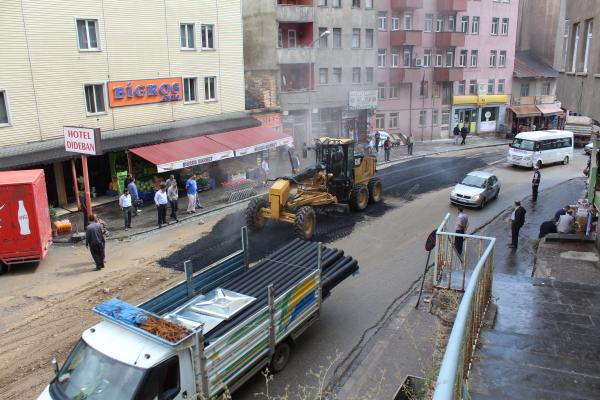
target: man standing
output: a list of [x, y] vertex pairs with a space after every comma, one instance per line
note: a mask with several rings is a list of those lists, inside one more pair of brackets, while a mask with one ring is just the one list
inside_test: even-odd
[[525, 222], [525, 218], [526, 210], [521, 206], [521, 202], [519, 200], [515, 201], [515, 207], [511, 215], [511, 225], [512, 241], [509, 247], [514, 248], [518, 248], [518, 238], [519, 232], [521, 228]]
[[127, 230], [131, 228], [132, 210], [132, 197], [129, 192], [128, 188], [125, 188], [123, 193], [119, 199], [119, 205], [122, 209], [124, 221], [124, 229]]
[[375, 148], [376, 153], [378, 153], [379, 146], [380, 142], [380, 135], [379, 131], [376, 131], [374, 138], [374, 142]]
[[98, 221], [97, 215], [88, 216], [92, 222], [88, 226], [86, 230], [86, 248], [89, 248], [94, 261], [96, 265], [96, 270], [104, 269], [105, 259], [105, 239], [103, 235], [103, 230], [101, 225]]
[[[458, 213], [455, 224], [455, 233], [461, 234], [465, 234], [468, 227], [468, 217], [463, 211], [463, 207], [458, 207]], [[456, 235], [454, 245], [455, 243], [455, 249], [458, 255], [462, 257], [463, 248], [463, 244], [464, 238]]]
[[141, 212], [141, 209], [138, 209], [140, 203], [140, 199], [138, 189], [136, 184], [135, 183], [135, 179], [132, 175], [131, 177], [128, 184], [127, 183], [127, 188], [131, 197], [131, 202], [133, 214], [133, 216], [137, 216], [138, 212]]
[[463, 145], [466, 145], [466, 139], [468, 132], [468, 130], [465, 123], [461, 129], [460, 131], [462, 139], [461, 143], [459, 144]]
[[460, 131], [460, 129], [458, 125], [457, 124], [454, 128], [453, 132], [454, 136], [454, 143], [455, 145], [459, 143]]
[[407, 149], [408, 155], [412, 155], [413, 153], [414, 139], [412, 135], [412, 133], [410, 133], [407, 139]]
[[165, 182], [167, 188], [167, 192], [171, 187], [173, 182], [176, 182], [175, 178], [173, 174], [171, 174], [167, 180]]
[[188, 203], [187, 210], [188, 213], [195, 213], [196, 204], [197, 188], [196, 176], [194, 173], [186, 182], [186, 191], [188, 199]]
[[536, 203], [538, 195], [538, 190], [541, 179], [541, 173], [540, 173], [538, 165], [534, 165], [534, 172], [532, 180], [532, 201]]
[[263, 170], [264, 181], [264, 185], [266, 186], [268, 182], [270, 169], [269, 166], [269, 164], [267, 158], [263, 156], [261, 164], [262, 172]]
[[385, 161], [390, 161], [390, 156], [392, 145], [392, 143], [389, 136], [388, 137], [384, 142], [384, 146], [383, 144], [384, 149]]
[[173, 220], [174, 220], [179, 223], [176, 213], [178, 209], [178, 190], [177, 183], [174, 179], [171, 184], [172, 185], [168, 187], [167, 192], [167, 197], [170, 205], [171, 211], [170, 217], [172, 221]]
[[84, 229], [86, 229], [89, 224], [89, 217], [86, 200], [86, 196], [84, 191], [80, 190], [79, 193], [79, 198], [81, 210], [83, 214], [83, 219]]
[[154, 201], [157, 207], [158, 221], [158, 225], [161, 229], [163, 224], [167, 224], [166, 217], [166, 209], [168, 202], [166, 191], [166, 185], [163, 183], [160, 184], [160, 190], [155, 193]]

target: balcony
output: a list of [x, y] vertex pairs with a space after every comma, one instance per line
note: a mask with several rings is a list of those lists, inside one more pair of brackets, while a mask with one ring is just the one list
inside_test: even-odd
[[422, 31], [412, 30], [400, 30], [396, 31], [391, 31], [390, 36], [390, 44], [392, 47], [411, 46], [421, 46], [422, 42]]
[[447, 13], [451, 13], [463, 11], [467, 11], [467, 0], [437, 0], [437, 8], [438, 12]]
[[440, 82], [449, 81], [459, 81], [464, 80], [463, 75], [463, 69], [465, 68], [459, 67], [434, 67], [434, 81]]
[[421, 68], [416, 67], [414, 68], [390, 68], [389, 73], [389, 78], [390, 84], [394, 85], [398, 85], [403, 83], [418, 82], [422, 81], [422, 73], [423, 73]]
[[465, 44], [465, 33], [461, 32], [439, 32], [435, 34], [435, 44], [436, 48], [441, 49], [452, 47], [463, 47]]
[[311, 48], [277, 48], [277, 64], [295, 64], [306, 63], [314, 59], [314, 52], [311, 52]]
[[277, 5], [277, 20], [280, 22], [313, 22], [314, 13], [314, 9], [312, 5], [308, 6], [296, 5]]
[[391, 0], [391, 9], [395, 11], [396, 10], [411, 10], [418, 9], [423, 7], [423, 0]]

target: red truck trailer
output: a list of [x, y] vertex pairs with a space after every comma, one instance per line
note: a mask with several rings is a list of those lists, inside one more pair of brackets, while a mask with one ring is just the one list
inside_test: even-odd
[[51, 226], [45, 181], [44, 171], [40, 169], [34, 170], [8, 171], [0, 172], [0, 273], [5, 272], [10, 265], [40, 261], [44, 258], [51, 243]]

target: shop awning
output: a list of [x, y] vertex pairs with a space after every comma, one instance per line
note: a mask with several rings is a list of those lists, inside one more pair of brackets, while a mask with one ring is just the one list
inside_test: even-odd
[[293, 140], [291, 136], [281, 133], [266, 127], [261, 126], [257, 127], [225, 132], [206, 136], [212, 140], [235, 151], [235, 155], [238, 156], [255, 153], [271, 149], [284, 145], [293, 144]]
[[520, 105], [518, 106], [511, 106], [510, 109], [512, 111], [516, 114], [517, 118], [528, 117], [540, 116], [541, 114], [540, 110], [534, 105]]
[[133, 153], [156, 165], [158, 172], [165, 172], [189, 167], [202, 164], [234, 157], [234, 153], [232, 149], [211, 139], [207, 136], [200, 136], [193, 138], [129, 149]]
[[561, 114], [563, 111], [557, 104], [553, 103], [551, 104], [539, 104], [536, 106], [539, 110], [544, 116], [548, 116]]

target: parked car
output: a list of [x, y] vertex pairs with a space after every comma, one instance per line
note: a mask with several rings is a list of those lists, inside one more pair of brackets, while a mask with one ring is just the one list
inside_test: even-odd
[[587, 155], [591, 155], [593, 147], [593, 143], [589, 143], [584, 146], [584, 151]]
[[450, 197], [451, 203], [466, 206], [483, 208], [489, 201], [494, 199], [498, 196], [501, 186], [499, 178], [495, 175], [491, 173], [482, 171], [472, 171], [465, 176], [459, 183], [457, 183], [451, 192]]

